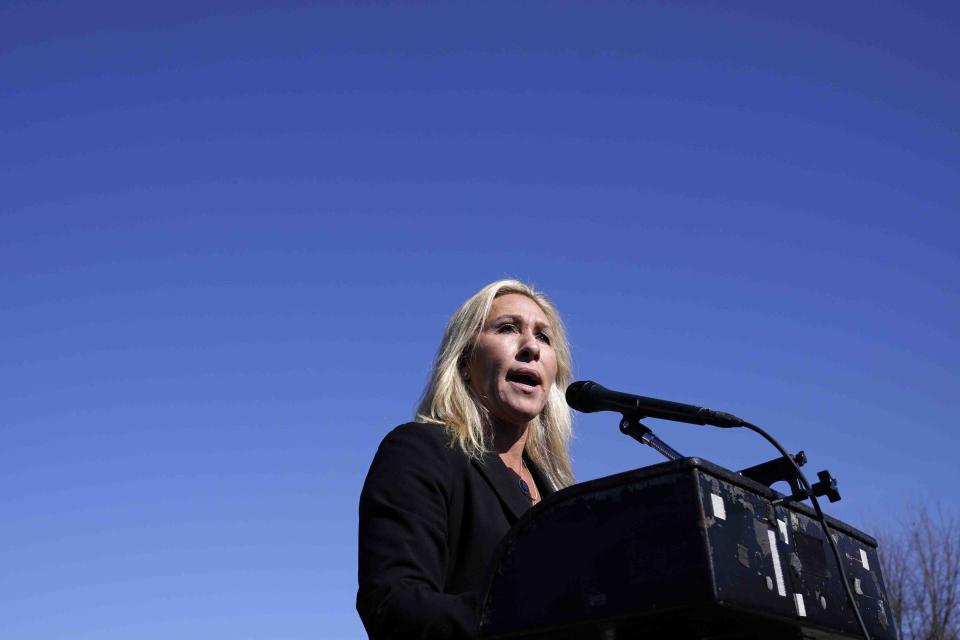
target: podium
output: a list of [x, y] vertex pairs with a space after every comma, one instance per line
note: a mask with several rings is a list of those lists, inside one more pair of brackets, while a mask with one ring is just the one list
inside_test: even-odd
[[[698, 458], [685, 458], [575, 485], [551, 495], [527, 512], [506, 535], [490, 563], [481, 610], [481, 638], [492, 639], [620, 640], [645, 638], [706, 639], [814, 638], [820, 640], [844, 640], [862, 637], [844, 591], [832, 554], [812, 510], [799, 503], [773, 502], [783, 495], [745, 477]], [[897, 640], [874, 539], [841, 521], [826, 518], [835, 539], [860, 610], [872, 639]]]

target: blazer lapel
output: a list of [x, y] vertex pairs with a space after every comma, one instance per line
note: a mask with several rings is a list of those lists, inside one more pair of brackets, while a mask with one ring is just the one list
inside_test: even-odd
[[537, 466], [534, 464], [524, 455], [527, 467], [535, 482], [541, 498], [542, 499], [556, 492], [549, 484]]
[[477, 467], [497, 494], [500, 500], [508, 509], [514, 520], [517, 519], [531, 507], [530, 501], [521, 493], [516, 476], [504, 465], [498, 454], [494, 452], [488, 452], [479, 460], [474, 460], [473, 464]]

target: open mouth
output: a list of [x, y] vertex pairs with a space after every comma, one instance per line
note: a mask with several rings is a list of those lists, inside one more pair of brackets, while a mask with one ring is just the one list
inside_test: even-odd
[[508, 381], [514, 382], [525, 386], [534, 387], [540, 386], [541, 382], [540, 376], [535, 371], [529, 370], [515, 370], [508, 373], [506, 377]]

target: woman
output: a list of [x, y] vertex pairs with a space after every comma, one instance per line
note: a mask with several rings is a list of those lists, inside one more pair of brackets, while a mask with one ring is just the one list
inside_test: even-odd
[[477, 636], [479, 599], [485, 568], [502, 536], [527, 509], [543, 497], [573, 482], [568, 452], [572, 421], [563, 395], [571, 376], [571, 360], [561, 319], [546, 297], [517, 280], [502, 280], [488, 285], [464, 303], [449, 321], [415, 422], [396, 427], [381, 443], [370, 469], [360, 499], [358, 611], [371, 638], [469, 638]]

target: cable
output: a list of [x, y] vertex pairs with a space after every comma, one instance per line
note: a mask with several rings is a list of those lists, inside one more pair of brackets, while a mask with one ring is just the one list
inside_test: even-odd
[[865, 639], [870, 640], [870, 636], [855, 600], [847, 577], [839, 551], [832, 536], [821, 508], [809, 482], [793, 459], [779, 442], [761, 428], [744, 420], [741, 426], [758, 433], [774, 446], [793, 468], [812, 502], [819, 522], [834, 556], [847, 597]]

